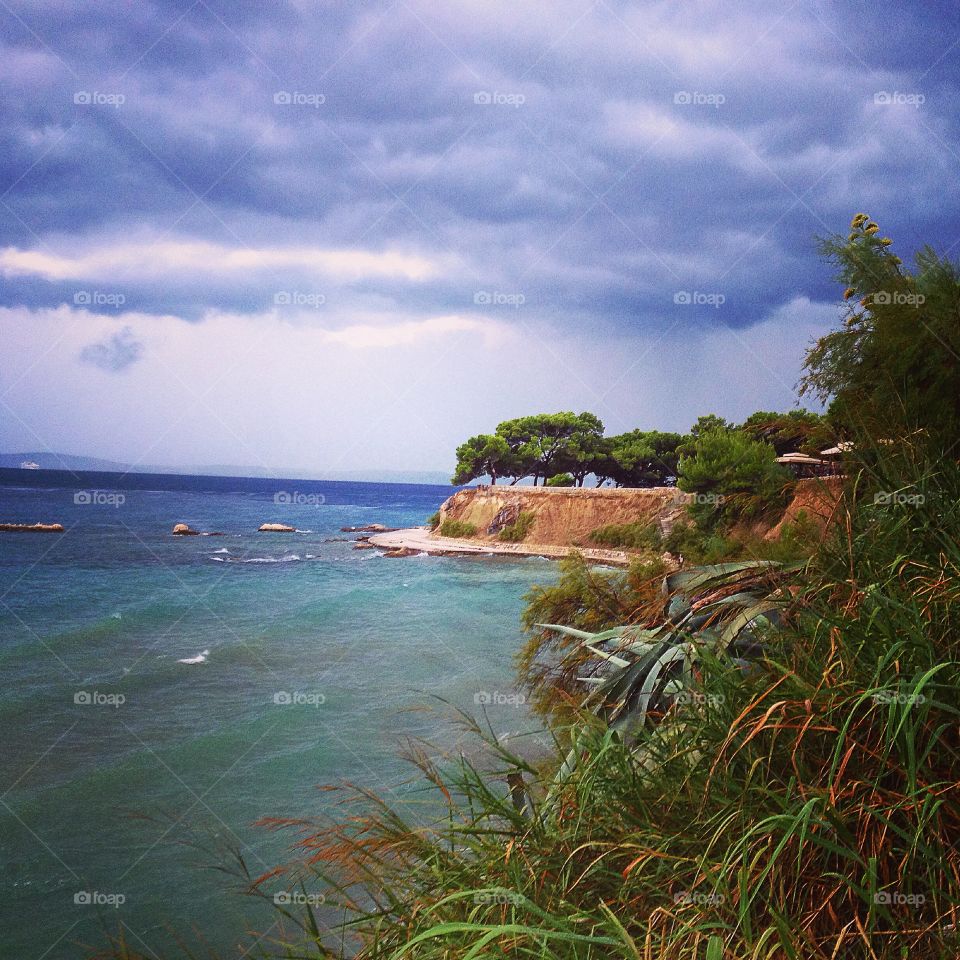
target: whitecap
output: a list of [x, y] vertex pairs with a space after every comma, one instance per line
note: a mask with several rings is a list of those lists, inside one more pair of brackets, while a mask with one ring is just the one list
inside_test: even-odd
[[195, 657], [178, 659], [177, 662], [185, 664], [197, 664], [205, 662], [209, 653], [209, 649], [205, 649]]
[[222, 548], [215, 551], [214, 550], [214, 554], [228, 554], [230, 553], [229, 549], [225, 548]]
[[234, 564], [268, 564], [285, 563], [301, 561], [301, 556], [296, 554], [290, 554], [279, 557], [251, 557], [247, 558], [233, 557], [211, 557], [212, 560]]

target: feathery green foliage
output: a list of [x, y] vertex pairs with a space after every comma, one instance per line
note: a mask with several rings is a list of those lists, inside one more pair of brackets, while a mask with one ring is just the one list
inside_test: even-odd
[[439, 527], [439, 532], [441, 536], [455, 538], [469, 538], [475, 536], [477, 532], [477, 528], [475, 524], [465, 521], [449, 518], [442, 521]]
[[639, 521], [633, 523], [604, 525], [591, 532], [588, 539], [596, 545], [616, 548], [619, 547], [655, 550], [661, 547], [661, 538], [657, 529], [652, 523]]
[[498, 534], [498, 539], [505, 542], [522, 542], [528, 534], [535, 520], [535, 515], [529, 511], [521, 511], [514, 522], [502, 528]]

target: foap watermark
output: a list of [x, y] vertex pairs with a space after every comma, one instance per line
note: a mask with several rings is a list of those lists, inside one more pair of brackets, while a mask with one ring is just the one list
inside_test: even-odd
[[882, 290], [875, 292], [872, 296], [872, 300], [874, 304], [881, 305], [901, 305], [919, 307], [925, 303], [926, 297], [922, 294], [910, 293], [902, 291], [888, 291]]
[[691, 493], [682, 498], [683, 503], [700, 505], [718, 507], [724, 504], [727, 498], [725, 495], [712, 493]]
[[75, 91], [73, 97], [73, 101], [75, 105], [93, 106], [111, 106], [117, 109], [126, 102], [126, 97], [123, 93], [114, 92], [110, 93], [98, 91]]
[[488, 691], [481, 691], [474, 694], [474, 703], [477, 705], [499, 705], [522, 706], [526, 701], [524, 694], [512, 693], [506, 693], [498, 691], [486, 692]]
[[278, 105], [308, 106], [317, 108], [326, 102], [326, 98], [325, 94], [319, 93], [308, 93], [296, 91], [276, 91], [273, 96], [273, 103]]
[[94, 690], [92, 691], [82, 690], [74, 693], [73, 701], [75, 705], [94, 706], [108, 706], [117, 708], [126, 702], [126, 697], [123, 693], [109, 694]]
[[680, 891], [674, 895], [674, 904], [716, 905], [726, 902], [726, 897], [722, 894], [714, 892]]
[[912, 106], [917, 109], [924, 104], [926, 99], [923, 93], [913, 92], [890, 91], [882, 90], [875, 93], [873, 98], [875, 105], [901, 105]]
[[673, 301], [675, 305], [711, 306], [715, 308], [718, 308], [725, 303], [726, 298], [724, 294], [717, 292], [685, 291], [676, 291], [673, 296]]
[[900, 906], [905, 905], [914, 906], [923, 905], [926, 901], [926, 896], [922, 894], [905, 894], [898, 891], [880, 891], [874, 894], [874, 903], [878, 905], [895, 905]]
[[276, 705], [293, 706], [309, 706], [318, 707], [326, 702], [326, 696], [322, 693], [315, 693], [300, 691], [279, 691], [273, 694], [273, 703]]
[[874, 494], [873, 503], [876, 506], [887, 506], [891, 505], [900, 506], [920, 506], [924, 504], [926, 499], [925, 495], [921, 494], [908, 494], [902, 491], [882, 491]]
[[481, 291], [474, 292], [473, 301], [475, 305], [511, 306], [516, 308], [524, 304], [526, 299], [524, 294], [520, 293], [508, 293], [497, 291]]
[[326, 901], [325, 895], [321, 894], [309, 894], [299, 891], [282, 891], [274, 894], [273, 901], [275, 905], [286, 906], [322, 906]]
[[726, 102], [726, 96], [718, 92], [713, 92], [709, 93], [696, 91], [675, 91], [673, 98], [674, 105], [685, 105], [710, 106], [718, 108]]
[[101, 490], [79, 490], [74, 492], [73, 501], [74, 505], [111, 506], [117, 509], [126, 502], [125, 494]]
[[473, 95], [473, 102], [477, 105], [494, 105], [509, 106], [518, 108], [526, 102], [526, 95], [517, 92], [483, 91], [476, 91]]
[[914, 706], [925, 703], [927, 699], [924, 694], [919, 694], [905, 693], [901, 691], [885, 690], [875, 692], [871, 698], [876, 702], [882, 704], [894, 704]]
[[95, 291], [81, 290], [75, 292], [73, 298], [74, 305], [87, 306], [106, 306], [116, 308], [122, 306], [126, 303], [126, 298], [124, 294], [120, 293], [111, 293], [94, 290]]
[[90, 906], [107, 906], [118, 908], [126, 902], [126, 896], [122, 893], [106, 893], [99, 891], [79, 891], [74, 894], [73, 901], [75, 905]]
[[717, 706], [725, 702], [725, 696], [720, 694], [705, 693], [697, 691], [680, 691], [675, 695], [674, 699], [677, 704], [684, 705], [711, 706]]
[[279, 291], [274, 294], [273, 301], [276, 306], [293, 306], [317, 308], [326, 304], [326, 297], [323, 293], [312, 292], [290, 291]]
[[273, 500], [274, 504], [282, 506], [319, 506], [325, 504], [325, 496], [321, 494], [315, 493], [308, 494], [297, 491], [279, 491], [274, 494]]
[[523, 903], [523, 898], [520, 894], [507, 891], [489, 891], [477, 892], [474, 896], [474, 903], [478, 905], [519, 905]]

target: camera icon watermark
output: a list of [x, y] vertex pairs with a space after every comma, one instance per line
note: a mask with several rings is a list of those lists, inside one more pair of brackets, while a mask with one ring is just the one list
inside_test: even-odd
[[274, 894], [273, 899], [274, 904], [280, 906], [322, 906], [326, 901], [324, 894], [307, 894], [300, 891], [282, 891]]
[[473, 95], [473, 102], [477, 105], [498, 105], [511, 106], [517, 109], [526, 102], [526, 96], [521, 93], [508, 93], [496, 91], [476, 91]]
[[898, 305], [919, 307], [925, 303], [926, 298], [924, 294], [909, 293], [902, 291], [889, 291], [881, 290], [874, 293], [871, 298], [873, 303], [877, 305]]
[[119, 893], [105, 893], [98, 891], [77, 891], [72, 898], [75, 905], [90, 906], [107, 906], [118, 908], [126, 902], [126, 898], [125, 894]]
[[83, 690], [74, 692], [73, 701], [75, 705], [94, 706], [109, 706], [117, 708], [126, 702], [126, 696], [123, 694], [106, 694], [96, 690], [92, 691]]
[[725, 696], [720, 694], [705, 693], [697, 691], [679, 691], [674, 698], [674, 702], [680, 705], [717, 706], [725, 702]]
[[126, 96], [121, 93], [108, 93], [97, 91], [75, 91], [73, 97], [73, 103], [76, 105], [91, 106], [112, 106], [117, 109], [126, 102]]
[[473, 301], [475, 305], [511, 306], [517, 308], [523, 305], [526, 301], [525, 295], [521, 293], [507, 293], [496, 291], [491, 292], [482, 290], [474, 292]]
[[718, 108], [726, 102], [726, 95], [717, 92], [709, 93], [682, 90], [674, 92], [673, 101], [675, 105], [683, 105], [710, 106]]
[[273, 95], [273, 102], [277, 105], [307, 106], [317, 108], [326, 102], [326, 95], [321, 93], [307, 93], [296, 91], [276, 91]]
[[901, 491], [894, 491], [892, 492], [882, 491], [874, 494], [873, 503], [876, 506], [887, 506], [891, 505], [900, 506], [922, 506], [926, 501], [926, 497], [922, 494], [908, 494]]
[[73, 501], [74, 505], [108, 506], [118, 508], [126, 502], [126, 497], [123, 493], [119, 493], [100, 490], [79, 490], [74, 492]]
[[713, 892], [681, 891], [674, 895], [673, 899], [675, 904], [719, 905], [726, 901], [725, 895]]
[[901, 105], [912, 106], [917, 109], [926, 102], [926, 98], [924, 94], [916, 92], [908, 93], [906, 92], [881, 90], [876, 92], [873, 98], [874, 104], [879, 105]]
[[913, 706], [925, 703], [927, 699], [924, 694], [909, 694], [898, 691], [878, 691], [872, 694], [872, 699], [876, 702], [882, 704], [893, 704]]
[[717, 292], [685, 291], [676, 291], [673, 296], [673, 304], [678, 305], [712, 306], [717, 309], [725, 303], [726, 299], [724, 294]]
[[120, 293], [109, 293], [98, 291], [94, 291], [80, 290], [75, 292], [73, 296], [73, 301], [75, 305], [86, 306], [107, 306], [115, 308], [122, 306], [126, 303], [126, 298], [124, 294]]
[[296, 491], [279, 491], [274, 494], [273, 501], [275, 505], [286, 506], [320, 506], [325, 504], [325, 495], [315, 493], [307, 494]]
[[520, 706], [526, 703], [526, 698], [523, 694], [513, 693], [505, 693], [498, 691], [486, 692], [488, 691], [481, 691], [474, 694], [474, 703], [477, 705], [499, 705]]
[[273, 702], [275, 705], [292, 706], [309, 706], [318, 707], [326, 702], [326, 696], [322, 693], [311, 693], [300, 691], [278, 691], [273, 694]]
[[897, 891], [880, 891], [874, 894], [873, 900], [875, 904], [882, 905], [895, 905], [900, 906], [905, 905], [914, 906], [923, 905], [926, 901], [926, 896], [922, 894], [904, 894]]
[[473, 902], [478, 905], [520, 905], [524, 902], [521, 894], [503, 890], [496, 891], [487, 891], [475, 893]]
[[290, 291], [276, 291], [273, 298], [274, 305], [281, 306], [295, 306], [317, 308], [326, 304], [326, 297], [323, 293], [312, 292]]

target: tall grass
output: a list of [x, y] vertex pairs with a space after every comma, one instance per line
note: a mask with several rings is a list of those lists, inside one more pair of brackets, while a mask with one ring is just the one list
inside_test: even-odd
[[[956, 924], [960, 887], [960, 694], [958, 690], [958, 613], [960, 609], [960, 470], [954, 460], [931, 460], [918, 448], [903, 444], [866, 455], [854, 469], [841, 525], [790, 588], [792, 599], [759, 667], [745, 674], [720, 657], [700, 663], [696, 698], [649, 721], [641, 734], [642, 752], [628, 746], [594, 717], [581, 716], [570, 732], [579, 761], [558, 787], [552, 779], [562, 751], [550, 762], [532, 764], [474, 726], [490, 751], [482, 767], [464, 758], [441, 770], [423, 755], [415, 759], [446, 815], [426, 828], [401, 807], [359, 795], [364, 812], [306, 834], [300, 842], [318, 882], [331, 885], [353, 917], [348, 924], [362, 957], [712, 958], [956, 958], [960, 953]], [[289, 956], [319, 956], [324, 935], [319, 929], [292, 947]]]

